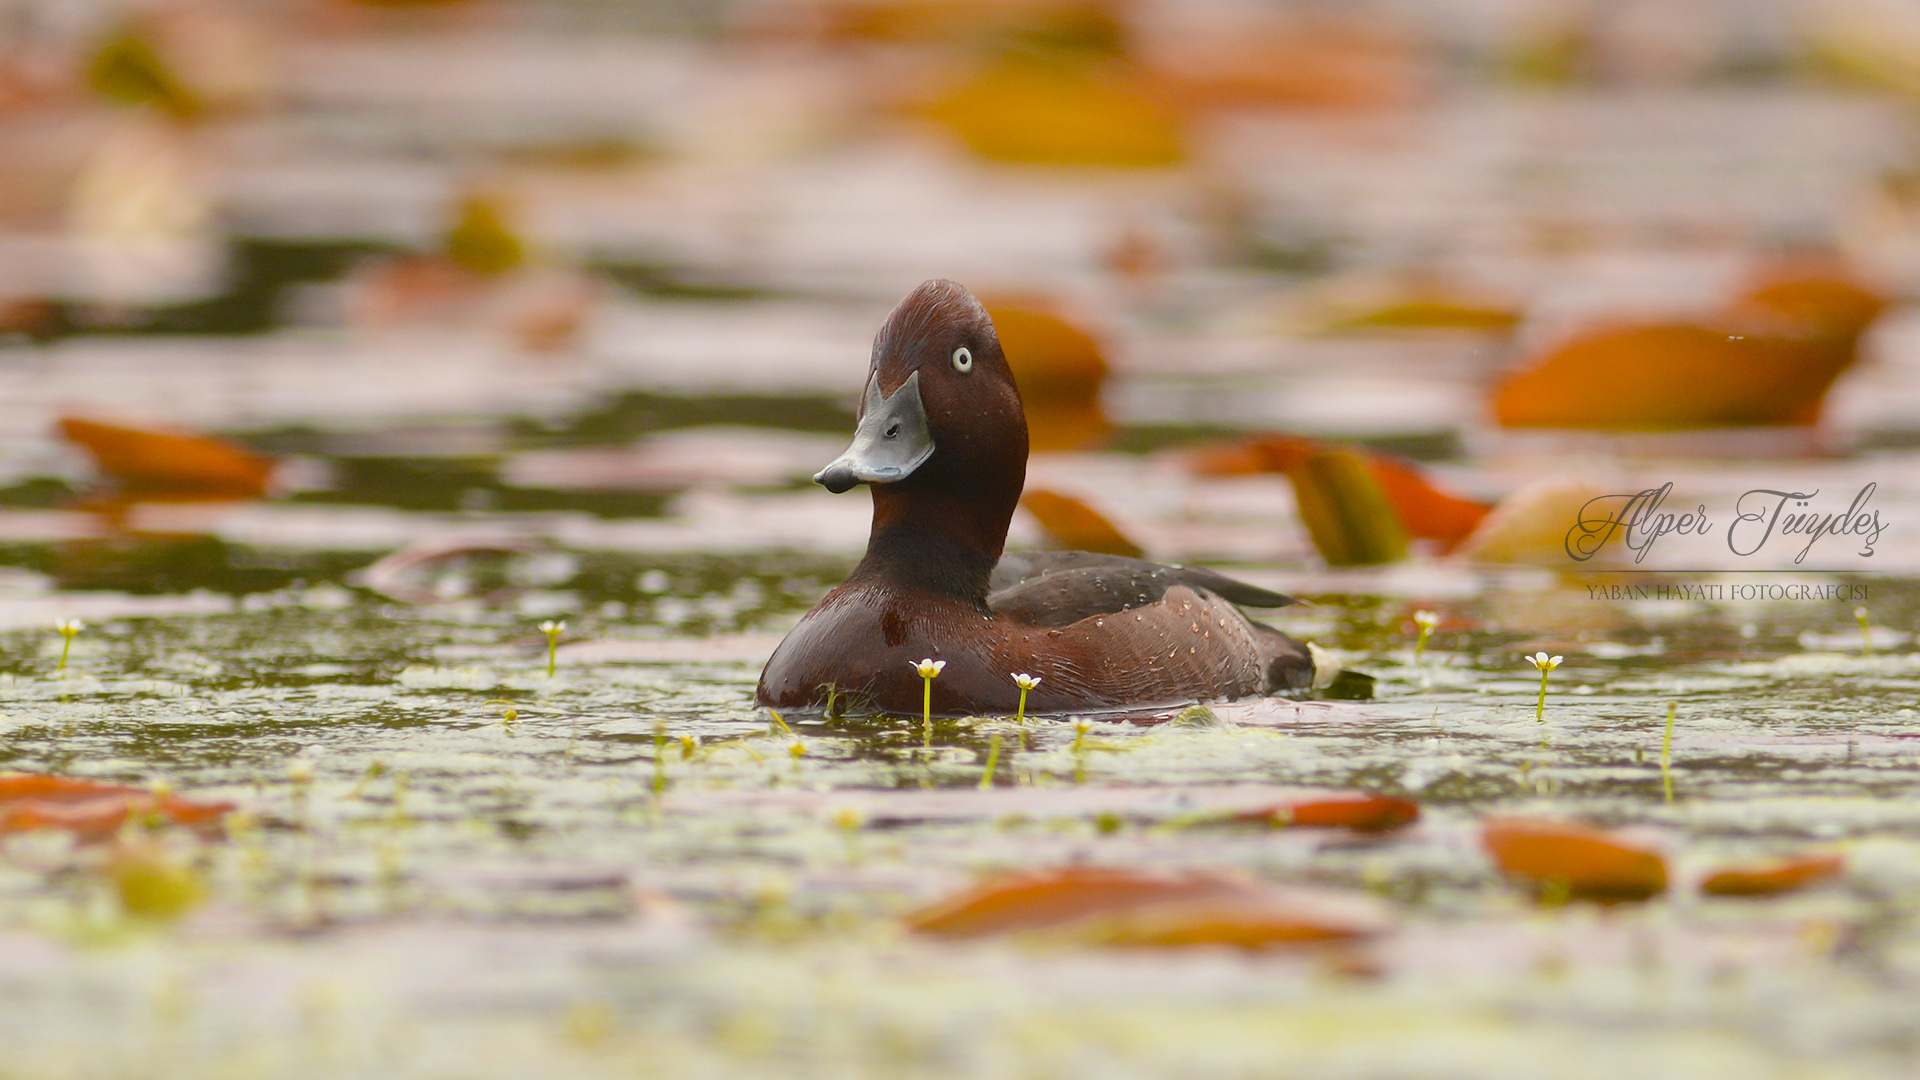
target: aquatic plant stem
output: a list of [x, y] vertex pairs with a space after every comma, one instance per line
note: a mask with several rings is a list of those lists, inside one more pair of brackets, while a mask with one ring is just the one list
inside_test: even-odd
[[656, 720], [653, 730], [654, 754], [654, 765], [652, 785], [652, 793], [656, 799], [662, 795], [667, 786], [666, 765], [666, 748], [668, 741], [664, 723]]
[[1863, 656], [1872, 656], [1873, 650], [1870, 633], [1870, 625], [1868, 611], [1864, 606], [1854, 609], [1854, 616], [1859, 626], [1863, 644]]
[[539, 628], [546, 635], [548, 643], [548, 670], [547, 675], [549, 679], [554, 678], [556, 670], [557, 641], [566, 628], [565, 621], [554, 621], [550, 620], [541, 623]]
[[70, 619], [58, 623], [56, 628], [63, 637], [63, 648], [56, 671], [57, 675], [64, 674], [68, 661], [72, 642], [74, 638], [84, 627], [84, 623], [76, 619]]
[[1421, 664], [1425, 646], [1432, 632], [1438, 626], [1438, 617], [1434, 612], [1422, 610], [1415, 612], [1413, 617], [1417, 628], [1417, 636], [1412, 660], [1413, 666], [1417, 667]]
[[1547, 693], [1549, 673], [1563, 663], [1564, 657], [1558, 655], [1550, 656], [1543, 651], [1525, 658], [1531, 664], [1541, 673], [1541, 686], [1536, 711], [1536, 721], [1544, 724], [1544, 707]]
[[1670, 804], [1673, 800], [1673, 788], [1670, 770], [1670, 758], [1671, 744], [1677, 707], [1677, 703], [1670, 702], [1666, 722], [1660, 758], [1660, 767], [1662, 775], [1664, 792], [1664, 801]]
[[946, 665], [946, 661], [928, 658], [917, 662], [908, 662], [923, 679], [923, 748], [930, 749], [932, 729], [931, 718], [931, 688], [932, 682]]
[[988, 754], [983, 776], [978, 786], [982, 791], [991, 789], [1001, 747], [1001, 738], [997, 734], [990, 737]]

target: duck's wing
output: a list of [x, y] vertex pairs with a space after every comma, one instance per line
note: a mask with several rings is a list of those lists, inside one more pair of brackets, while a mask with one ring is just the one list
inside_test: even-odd
[[1212, 593], [1233, 604], [1253, 608], [1279, 608], [1295, 603], [1292, 597], [1236, 580], [1207, 568], [1159, 564], [1140, 559], [1081, 551], [1014, 552], [1004, 556], [990, 580], [989, 607], [1033, 625], [1063, 626], [1084, 617], [1121, 611], [1158, 601], [1176, 583]]
[[1120, 612], [1160, 602], [1169, 589], [1179, 584], [1244, 606], [1268, 608], [1292, 604], [1292, 598], [1200, 568], [1161, 565], [1142, 560], [1080, 552], [1041, 553], [1054, 564], [989, 593], [988, 606], [997, 614], [1027, 625], [1052, 628], [1063, 627], [1089, 617]]

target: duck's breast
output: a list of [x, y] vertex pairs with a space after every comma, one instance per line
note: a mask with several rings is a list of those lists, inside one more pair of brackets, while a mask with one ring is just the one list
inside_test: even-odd
[[755, 698], [764, 706], [796, 708], [823, 706], [830, 695], [856, 711], [869, 708], [892, 713], [920, 713], [926, 687], [914, 667], [926, 659], [946, 662], [932, 688], [932, 711], [950, 716], [1013, 708], [1017, 693], [1007, 672], [997, 670], [994, 621], [985, 612], [957, 602], [849, 583], [832, 590], [782, 641], [764, 668]]

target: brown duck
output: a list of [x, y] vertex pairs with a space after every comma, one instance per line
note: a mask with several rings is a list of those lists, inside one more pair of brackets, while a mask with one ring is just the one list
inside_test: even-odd
[[930, 691], [933, 711], [946, 715], [1012, 712], [1019, 699], [1014, 673], [1040, 677], [1026, 704], [1035, 712], [1129, 709], [1305, 690], [1314, 680], [1308, 649], [1279, 631], [1247, 618], [1236, 605], [1280, 608], [1292, 599], [1206, 570], [1084, 552], [1002, 554], [1010, 521], [1023, 490], [1029, 437], [1021, 402], [990, 317], [965, 287], [939, 279], [918, 287], [894, 309], [877, 335], [856, 431], [850, 447], [813, 478], [837, 494], [864, 482], [873, 489], [873, 523], [865, 556], [846, 581], [829, 592], [779, 645], [761, 675], [756, 700], [774, 708], [824, 707], [833, 699], [884, 712], [920, 713], [924, 686], [914, 664], [925, 658], [946, 662]]

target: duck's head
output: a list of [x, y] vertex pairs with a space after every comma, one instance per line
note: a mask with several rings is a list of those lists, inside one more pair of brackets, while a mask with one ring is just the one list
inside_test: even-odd
[[989, 314], [963, 286], [947, 280], [931, 280], [918, 287], [898, 304], [877, 334], [854, 439], [848, 449], [813, 477], [836, 494], [862, 483], [875, 485], [876, 499], [886, 492], [977, 493], [1016, 502], [1024, 480], [1029, 438], [1019, 395]]

